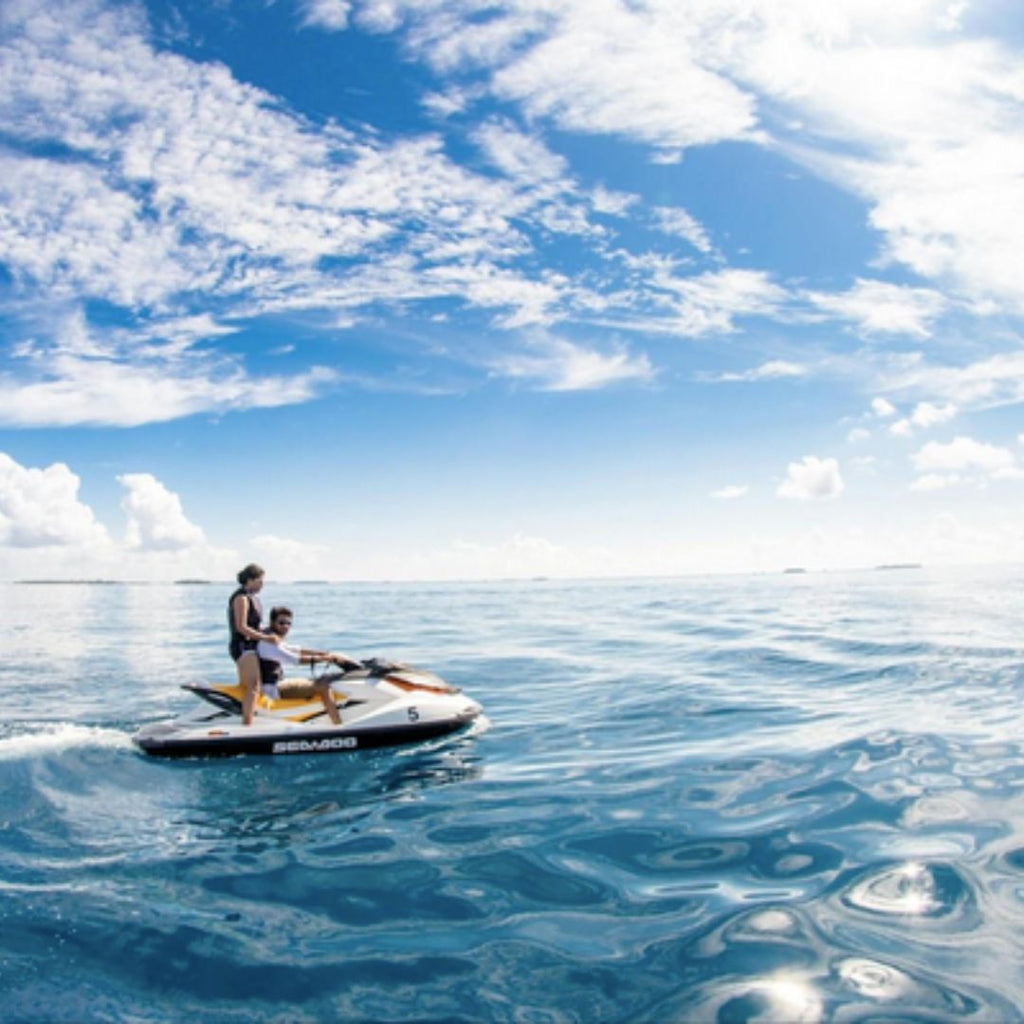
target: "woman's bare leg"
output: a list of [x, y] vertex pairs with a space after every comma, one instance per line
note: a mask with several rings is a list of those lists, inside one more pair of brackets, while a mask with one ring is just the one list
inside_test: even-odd
[[243, 688], [242, 716], [244, 725], [252, 725], [259, 686], [259, 663], [256, 652], [243, 652], [237, 662], [239, 683]]

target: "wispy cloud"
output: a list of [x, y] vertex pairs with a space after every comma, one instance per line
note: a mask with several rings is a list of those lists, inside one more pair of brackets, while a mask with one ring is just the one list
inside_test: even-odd
[[961, 365], [930, 364], [921, 359], [908, 362], [899, 362], [891, 369], [883, 370], [882, 377], [886, 390], [924, 396], [950, 403], [960, 408], [990, 408], [1024, 401], [1024, 352], [1009, 351]]
[[128, 426], [164, 421], [203, 412], [221, 413], [237, 409], [280, 406], [306, 401], [320, 393], [337, 378], [333, 370], [315, 367], [294, 375], [250, 376], [235, 359], [209, 351], [196, 343], [218, 332], [216, 327], [201, 317], [170, 322], [169, 337], [161, 337], [159, 329], [92, 331], [79, 314], [72, 314], [50, 325], [51, 338], [30, 338], [16, 348], [5, 372], [0, 373], [0, 423], [10, 426], [30, 426], [86, 424]]
[[749, 488], [747, 485], [729, 485], [712, 492], [710, 497], [721, 500], [735, 500], [744, 497], [748, 494]]
[[529, 383], [541, 390], [554, 391], [571, 391], [592, 390], [624, 382], [647, 381], [653, 378], [654, 370], [645, 354], [633, 355], [624, 348], [616, 347], [609, 351], [602, 351], [549, 335], [534, 335], [529, 349], [503, 355], [492, 360], [489, 364], [492, 374]]
[[893, 284], [876, 280], [858, 279], [853, 288], [841, 293], [807, 292], [806, 297], [813, 306], [834, 316], [852, 322], [864, 333], [902, 334], [923, 338], [931, 336], [931, 323], [945, 311], [949, 301], [940, 293], [934, 290]]
[[685, 240], [701, 253], [707, 254], [712, 251], [712, 244], [704, 226], [686, 210], [680, 207], [655, 207], [653, 211], [654, 222], [659, 229], [668, 234], [677, 236]]
[[758, 366], [742, 372], [729, 372], [703, 378], [723, 382], [755, 382], [773, 380], [801, 378], [807, 376], [811, 371], [804, 365], [782, 360], [771, 360]]

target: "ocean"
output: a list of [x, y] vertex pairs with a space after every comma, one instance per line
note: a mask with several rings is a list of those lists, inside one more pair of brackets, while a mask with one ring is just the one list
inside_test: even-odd
[[454, 738], [396, 749], [331, 755], [168, 762], [137, 753], [129, 739], [138, 726], [190, 708], [187, 681], [234, 678], [226, 647], [227, 585], [2, 584], [0, 592], [6, 651], [0, 677], [0, 1013], [2, 1021], [455, 1021], [562, 1022], [1011, 1020], [1024, 1018], [1024, 704], [1024, 569], [926, 569], [617, 581], [432, 584], [278, 584], [268, 578], [264, 601], [293, 607], [297, 642], [429, 666], [484, 704], [487, 721]]

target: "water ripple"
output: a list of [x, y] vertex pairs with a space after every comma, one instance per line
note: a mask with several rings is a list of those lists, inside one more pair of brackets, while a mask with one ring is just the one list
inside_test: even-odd
[[[145, 759], [127, 745], [131, 727], [185, 706], [175, 676], [224, 673], [219, 634], [222, 595], [171, 588], [102, 588], [110, 593], [6, 592], [5, 616], [19, 629], [19, 648], [0, 681], [19, 696], [0, 731], [0, 988], [9, 1020], [262, 1020], [305, 1019], [503, 1021], [1010, 1020], [1024, 1013], [1022, 751], [1022, 580], [1016, 576], [853, 574], [841, 577], [279, 589], [324, 643], [428, 663], [485, 703], [491, 728], [420, 747], [347, 756], [164, 764]], [[66, 613], [77, 649], [61, 720], [53, 720], [50, 692], [21, 685], [29, 666], [52, 654], [45, 624]], [[98, 665], [119, 699], [116, 717], [91, 681]]]

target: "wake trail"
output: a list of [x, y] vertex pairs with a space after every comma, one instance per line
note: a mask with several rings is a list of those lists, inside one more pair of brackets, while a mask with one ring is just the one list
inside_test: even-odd
[[107, 727], [77, 725], [72, 723], [53, 723], [33, 730], [0, 738], [0, 762], [21, 760], [48, 756], [82, 748], [107, 749], [131, 749], [132, 745], [129, 733]]

